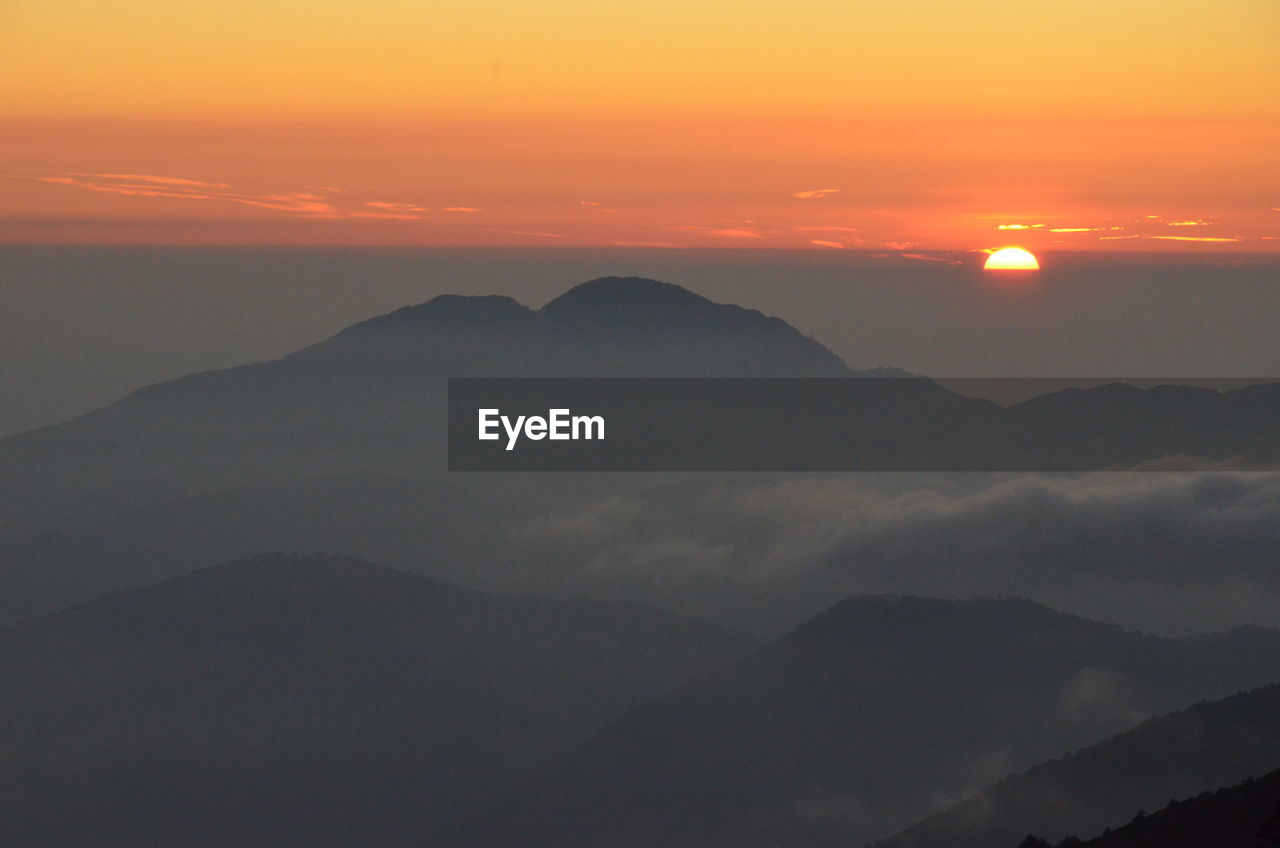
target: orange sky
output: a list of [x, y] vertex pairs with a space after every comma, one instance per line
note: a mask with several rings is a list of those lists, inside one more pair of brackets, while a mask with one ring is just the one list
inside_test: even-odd
[[466, 4], [397, 0], [231, 0], [177, 3], [145, 0], [0, 0], [0, 242], [519, 245], [643, 245], [977, 250], [1009, 244], [1057, 249], [1280, 249], [1280, 4], [1272, 0], [770, 0], [649, 0], [625, 5], [573, 0], [475, 0]]

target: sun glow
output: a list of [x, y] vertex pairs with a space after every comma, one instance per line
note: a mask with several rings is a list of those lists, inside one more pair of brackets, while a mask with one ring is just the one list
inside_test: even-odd
[[1027, 250], [1016, 247], [1008, 247], [991, 252], [984, 265], [984, 270], [1038, 270], [1040, 266], [1036, 257]]

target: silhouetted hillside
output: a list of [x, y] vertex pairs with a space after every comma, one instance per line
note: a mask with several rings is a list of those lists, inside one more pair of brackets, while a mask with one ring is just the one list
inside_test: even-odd
[[486, 595], [344, 557], [275, 555], [205, 569], [162, 584], [111, 595], [0, 636], [0, 727], [0, 844], [7, 846], [274, 846], [422, 845], [438, 821], [555, 754], [616, 713], [689, 675], [741, 654], [750, 639], [643, 607]]
[[354, 474], [246, 485], [226, 491], [136, 508], [75, 527], [8, 542], [0, 540], [0, 622], [34, 618], [107, 592], [162, 580], [203, 567], [268, 551], [320, 550], [359, 557], [484, 589], [500, 579], [504, 589], [519, 583], [520, 571], [513, 567], [507, 545], [510, 529], [524, 514], [514, 505], [474, 495], [451, 483], [368, 474]]
[[626, 715], [460, 827], [455, 844], [473, 846], [657, 848], [661, 846], [849, 846], [880, 837], [1019, 768], [1132, 727], [1144, 718], [1205, 697], [1218, 697], [1280, 676], [1280, 633], [1265, 652], [1236, 651], [1228, 638], [1214, 651], [1080, 619], [1020, 600], [951, 601], [885, 596], [851, 598], [731, 666]]
[[1273, 848], [1280, 845], [1280, 769], [1256, 780], [1251, 778], [1238, 785], [1206, 793], [1184, 800], [1172, 800], [1164, 809], [1149, 815], [1142, 810], [1130, 824], [1112, 830], [1084, 844], [1096, 848], [1255, 848]]
[[[1028, 832], [1053, 844], [1070, 835], [1087, 838], [1130, 821], [1138, 810], [1150, 812], [1166, 808], [1170, 799], [1185, 798], [1273, 770], [1280, 761], [1280, 685], [1274, 685], [1151, 720], [1126, 733], [1005, 780], [945, 812], [932, 816], [874, 848], [984, 848], [995, 845], [1015, 846]], [[1237, 803], [1247, 805], [1267, 800], [1252, 793], [1277, 792], [1274, 775], [1261, 788], [1228, 794], [1217, 803], [1202, 801], [1172, 806], [1159, 822], [1141, 823], [1098, 839], [1097, 844], [1111, 848], [1133, 845], [1173, 848], [1183, 845], [1210, 846], [1250, 845], [1228, 841], [1231, 828], [1222, 829], [1223, 842], [1216, 838], [1186, 841], [1141, 841], [1147, 837], [1185, 827], [1185, 837], [1215, 832], [1214, 816]], [[1271, 808], [1280, 807], [1280, 794], [1272, 795]]]

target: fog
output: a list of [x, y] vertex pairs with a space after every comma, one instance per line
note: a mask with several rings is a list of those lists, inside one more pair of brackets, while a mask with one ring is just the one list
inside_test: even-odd
[[518, 549], [569, 585], [605, 594], [617, 593], [762, 632], [782, 629], [850, 594], [887, 592], [945, 597], [1021, 596], [1085, 616], [1171, 636], [1228, 629], [1241, 624], [1280, 625], [1280, 475], [1264, 473], [1110, 472], [1084, 475], [834, 475], [777, 480], [729, 479], [663, 487], [637, 496], [620, 496], [532, 520], [520, 530]]

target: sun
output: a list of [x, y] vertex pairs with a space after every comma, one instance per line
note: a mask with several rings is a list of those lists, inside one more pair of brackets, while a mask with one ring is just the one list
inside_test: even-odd
[[989, 255], [984, 265], [984, 270], [1039, 270], [1039, 264], [1037, 258], [1027, 250], [1016, 247], [1008, 247], [996, 250]]

